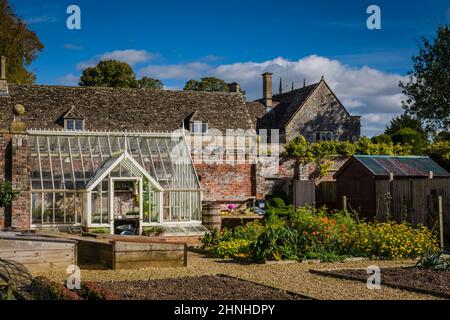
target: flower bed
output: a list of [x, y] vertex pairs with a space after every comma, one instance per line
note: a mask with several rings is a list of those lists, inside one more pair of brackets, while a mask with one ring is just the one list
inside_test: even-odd
[[214, 232], [203, 239], [204, 247], [217, 256], [226, 258], [237, 257], [243, 257], [258, 261], [275, 260], [292, 260], [319, 259], [323, 261], [339, 261], [351, 256], [387, 259], [396, 259], [415, 258], [427, 252], [438, 250], [436, 237], [425, 227], [414, 228], [407, 223], [378, 223], [358, 222], [355, 218], [344, 212], [329, 213], [324, 209], [303, 208], [297, 211], [289, 207], [278, 209], [269, 209], [264, 222], [252, 222], [231, 230], [225, 229], [222, 233]]

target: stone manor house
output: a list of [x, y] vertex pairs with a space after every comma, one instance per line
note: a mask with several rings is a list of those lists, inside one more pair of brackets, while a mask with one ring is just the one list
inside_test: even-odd
[[[224, 93], [190, 92], [159, 90], [27, 85], [8, 83], [6, 72], [6, 61], [2, 57], [0, 72], [0, 181], [9, 180], [18, 194], [10, 208], [0, 208], [0, 227], [24, 229], [63, 226], [81, 226], [87, 228], [110, 228], [112, 233], [117, 223], [132, 218], [137, 220], [139, 228], [162, 225], [171, 228], [180, 228], [186, 233], [202, 231], [202, 203], [217, 202], [223, 204], [252, 202], [263, 199], [278, 178], [292, 175], [296, 169], [280, 160], [280, 176], [265, 176], [258, 162], [228, 163], [194, 162], [195, 152], [188, 142], [192, 137], [206, 135], [214, 128], [224, 132], [228, 129], [244, 131], [255, 135], [262, 130], [279, 129], [283, 144], [301, 134], [313, 141], [327, 139], [354, 140], [360, 136], [360, 118], [350, 115], [323, 79], [318, 83], [277, 95], [272, 95], [272, 74], [263, 74], [263, 96], [260, 101], [246, 102], [237, 85], [231, 86], [234, 92]], [[233, 150], [226, 150], [222, 157], [236, 157]]]

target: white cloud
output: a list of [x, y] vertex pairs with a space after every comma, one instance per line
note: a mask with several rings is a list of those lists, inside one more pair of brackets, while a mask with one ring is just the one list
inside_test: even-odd
[[79, 82], [80, 78], [79, 76], [76, 76], [71, 73], [66, 75], [65, 75], [57, 79], [57, 83], [60, 85], [67, 86], [77, 86]]
[[304, 78], [309, 84], [319, 81], [322, 75], [349, 112], [356, 115], [362, 115], [363, 134], [370, 135], [381, 133], [392, 117], [402, 113], [401, 102], [404, 98], [398, 85], [399, 81], [406, 81], [407, 77], [396, 74], [388, 73], [366, 66], [359, 68], [355, 68], [332, 59], [315, 55], [311, 55], [295, 61], [289, 61], [281, 57], [262, 62], [241, 62], [216, 66], [204, 63], [194, 63], [170, 65], [151, 65], [140, 70], [140, 74], [162, 79], [176, 79], [180, 80], [197, 79], [204, 76], [216, 76], [228, 82], [237, 81], [246, 92], [248, 100], [254, 100], [262, 97], [262, 85], [261, 74], [266, 71], [274, 72], [274, 81], [273, 85], [274, 91], [278, 91], [279, 78], [282, 77], [284, 84], [284, 90], [290, 90], [293, 81], [296, 88], [301, 87]]
[[116, 60], [120, 61], [125, 62], [133, 66], [140, 63], [147, 62], [158, 57], [158, 54], [150, 53], [144, 50], [127, 49], [125, 50], [116, 50], [111, 52], [107, 52], [93, 57], [86, 61], [81, 62], [77, 64], [77, 70], [82, 70], [89, 67], [95, 66], [99, 61], [106, 60]]
[[161, 65], [151, 65], [143, 69], [138, 72], [142, 75], [149, 76], [154, 78], [163, 79], [179, 79], [184, 80], [194, 78], [198, 78], [203, 76], [211, 71], [211, 66], [205, 63], [197, 62], [185, 64]]

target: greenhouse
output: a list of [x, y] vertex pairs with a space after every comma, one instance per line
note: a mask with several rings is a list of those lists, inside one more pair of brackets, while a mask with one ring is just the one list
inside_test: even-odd
[[132, 225], [137, 233], [141, 234], [144, 228], [164, 226], [166, 230], [176, 233], [194, 233], [206, 231], [201, 224], [202, 194], [199, 182], [184, 135], [171, 133], [96, 132], [44, 131], [32, 131], [28, 131], [31, 154], [31, 205], [32, 227], [36, 228], [60, 226], [82, 226], [88, 228], [105, 228], [112, 234], [119, 233], [121, 226]]

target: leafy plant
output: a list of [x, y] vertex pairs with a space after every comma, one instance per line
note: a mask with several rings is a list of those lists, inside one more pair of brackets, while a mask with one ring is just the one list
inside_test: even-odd
[[429, 251], [422, 255], [420, 259], [415, 266], [415, 267], [423, 269], [430, 269], [438, 271], [443, 271], [450, 270], [450, 262], [449, 260], [442, 257], [442, 252], [435, 252]]
[[17, 196], [19, 192], [15, 190], [13, 190], [12, 185], [10, 181], [5, 181], [1, 183], [0, 184], [0, 207], [2, 208], [9, 207], [13, 201]]

